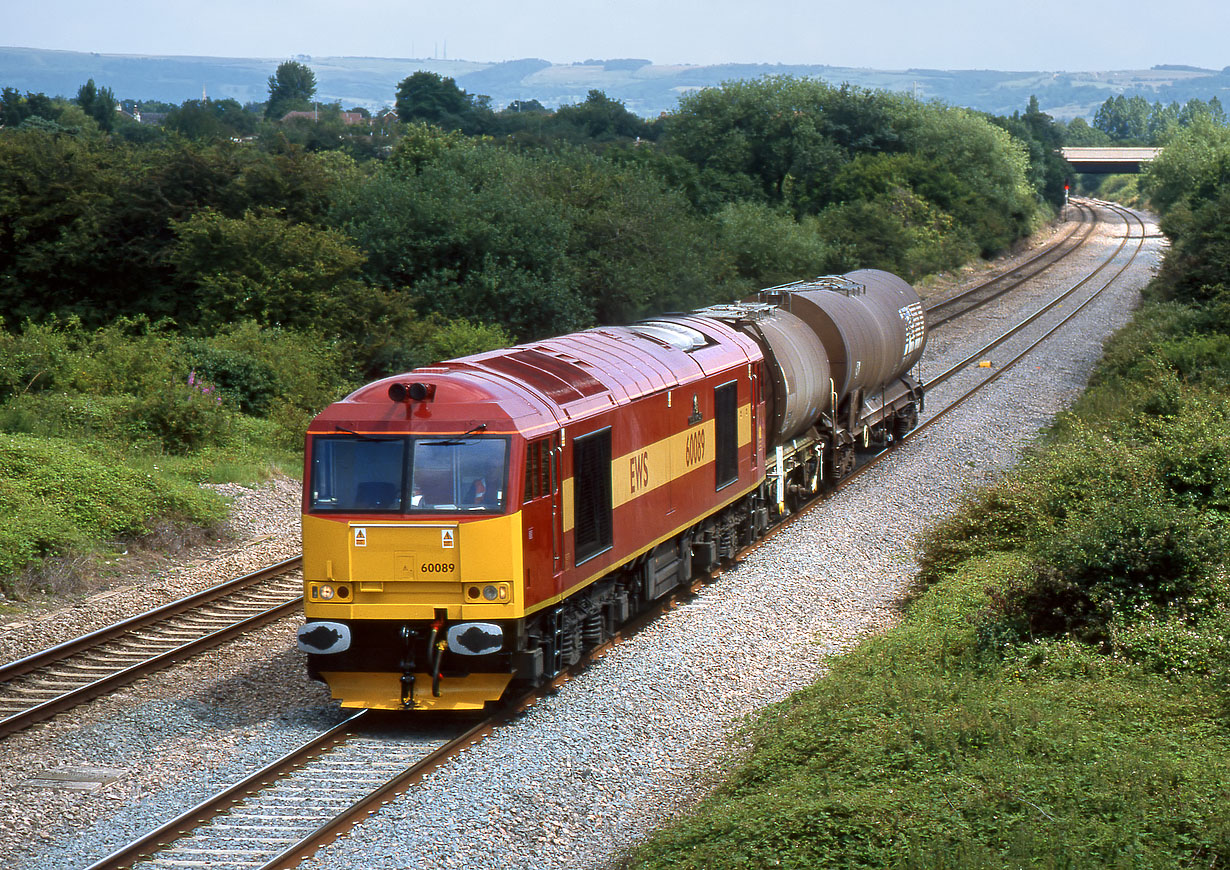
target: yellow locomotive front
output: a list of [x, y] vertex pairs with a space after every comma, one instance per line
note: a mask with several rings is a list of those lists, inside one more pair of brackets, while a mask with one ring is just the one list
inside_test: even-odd
[[[509, 493], [510, 463], [518, 439], [502, 420], [502, 433], [488, 434], [488, 424], [451, 423], [439, 404], [390, 401], [387, 387], [369, 396], [364, 389], [319, 416], [308, 435], [303, 522], [305, 624], [299, 631], [299, 648], [308, 653], [309, 673], [326, 682], [343, 706], [385, 709], [477, 709], [502, 695], [513, 674], [515, 651], [523, 645], [517, 635], [524, 614], [521, 515]], [[458, 435], [428, 430], [465, 426]]]

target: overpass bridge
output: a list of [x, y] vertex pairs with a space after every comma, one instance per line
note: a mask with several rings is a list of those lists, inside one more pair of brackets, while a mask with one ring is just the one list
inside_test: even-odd
[[1077, 173], [1101, 174], [1140, 173], [1142, 164], [1152, 160], [1161, 150], [1160, 148], [1140, 147], [1065, 147], [1060, 150], [1061, 156], [1071, 164]]

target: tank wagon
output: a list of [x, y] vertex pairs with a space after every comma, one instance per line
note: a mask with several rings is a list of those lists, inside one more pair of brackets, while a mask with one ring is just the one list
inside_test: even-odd
[[755, 299], [616, 327], [604, 327], [446, 362], [366, 385], [320, 413], [307, 431], [303, 521], [305, 623], [297, 634], [313, 677], [326, 681], [343, 706], [387, 709], [474, 710], [502, 697], [511, 683], [533, 684], [552, 677], [672, 588], [717, 566], [854, 467], [856, 449], [884, 445], [913, 429], [923, 402], [923, 386], [909, 373], [923, 352], [927, 328], [919, 299], [907, 282], [885, 271], [864, 270], [761, 290]]

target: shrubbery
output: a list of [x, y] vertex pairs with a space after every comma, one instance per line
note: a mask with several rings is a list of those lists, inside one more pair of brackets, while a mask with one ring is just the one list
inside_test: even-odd
[[8, 431], [38, 432], [47, 435], [112, 437], [122, 444], [147, 434], [164, 449], [183, 451], [224, 443], [233, 412], [268, 414], [278, 405], [312, 413], [356, 385], [342, 345], [283, 329], [264, 329], [251, 322], [235, 323], [210, 339], [186, 338], [162, 324], [152, 325], [143, 319], [123, 320], [91, 330], [73, 318], [65, 323], [31, 324], [20, 334], [0, 333], [0, 420]]
[[0, 437], [9, 438], [0, 454], [0, 481], [11, 540], [0, 541], [0, 577], [52, 555], [91, 551], [110, 538], [142, 536], [151, 522], [211, 523], [221, 515], [221, 504], [193, 487], [211, 475], [199, 462], [211, 450], [256, 466], [279, 460], [294, 473], [306, 423], [318, 409], [354, 386], [340, 344], [281, 329], [263, 329], [251, 322], [234, 324], [211, 338], [187, 338], [166, 326], [138, 318], [89, 329], [76, 319], [28, 325], [21, 333], [0, 332]]

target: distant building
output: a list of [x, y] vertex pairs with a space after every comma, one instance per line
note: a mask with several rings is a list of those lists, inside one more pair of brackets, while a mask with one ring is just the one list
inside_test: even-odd
[[[285, 114], [280, 121], [284, 122], [301, 118], [315, 121], [318, 120], [318, 111], [292, 111]], [[354, 112], [341, 112], [340, 117], [345, 125], [356, 125], [367, 124], [368, 120], [360, 113]]]

